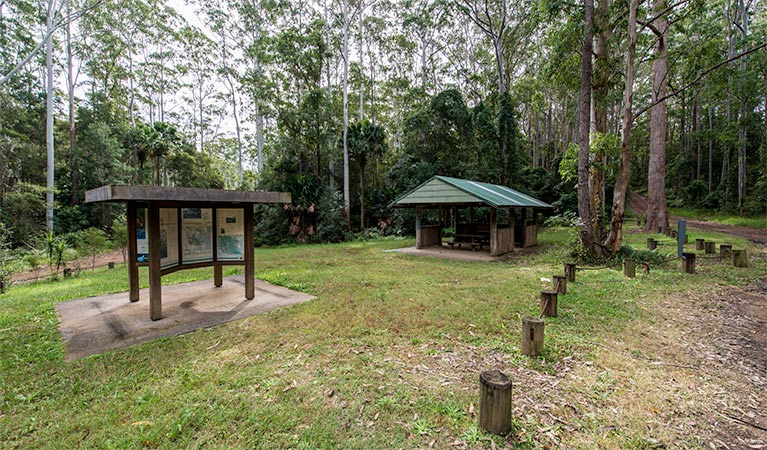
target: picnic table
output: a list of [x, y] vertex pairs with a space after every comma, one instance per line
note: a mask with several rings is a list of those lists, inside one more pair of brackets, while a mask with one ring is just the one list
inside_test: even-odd
[[467, 244], [471, 246], [472, 250], [476, 251], [477, 249], [481, 250], [483, 245], [489, 245], [489, 240], [490, 236], [489, 233], [468, 234], [463, 234], [455, 233], [452, 241], [446, 241], [452, 250], [456, 245], [460, 248], [463, 243]]

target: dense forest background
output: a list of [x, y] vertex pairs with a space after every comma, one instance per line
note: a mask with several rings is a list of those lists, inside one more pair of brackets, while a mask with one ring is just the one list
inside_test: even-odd
[[[34, 248], [46, 237], [46, 223], [58, 236], [93, 227], [112, 234], [124, 213], [120, 206], [83, 204], [85, 190], [118, 183], [288, 191], [295, 204], [288, 209], [263, 208], [256, 217], [259, 243], [345, 239], [351, 231], [408, 232], [413, 221], [387, 207], [397, 196], [437, 174], [505, 184], [555, 205], [558, 213], [584, 211], [577, 192], [587, 186], [596, 221], [608, 224], [616, 179], [624, 173], [630, 190], [663, 195], [658, 225], [666, 221], [665, 203], [731, 211], [749, 216], [767, 213], [767, 13], [758, 0], [682, 0], [674, 3], [607, 0], [574, 4], [555, 0], [508, 2], [504, 0], [324, 0], [316, 3], [273, 0], [195, 1], [183, 7], [199, 17], [197, 26], [161, 0], [0, 0], [0, 230], [6, 246]], [[629, 108], [629, 134], [622, 120], [626, 104]]]

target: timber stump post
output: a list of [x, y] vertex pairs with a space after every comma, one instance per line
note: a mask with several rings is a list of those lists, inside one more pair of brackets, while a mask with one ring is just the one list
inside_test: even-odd
[[567, 281], [571, 282], [575, 282], [576, 263], [564, 263], [564, 271], [566, 278], [567, 276]]
[[695, 274], [695, 263], [696, 253], [683, 253], [681, 261], [681, 265], [683, 273]]
[[649, 250], [653, 250], [657, 248], [657, 242], [654, 238], [650, 237], [648, 237], [647, 240], [647, 247]]
[[743, 249], [736, 249], [732, 251], [733, 265], [736, 267], [748, 267], [747, 250]]
[[557, 317], [557, 310], [558, 296], [556, 291], [541, 291], [540, 296], [540, 317]]
[[623, 275], [629, 278], [632, 278], [636, 276], [636, 266], [634, 260], [630, 258], [624, 258], [623, 263]]
[[706, 241], [704, 244], [704, 253], [707, 254], [714, 254], [715, 252], [715, 242]]
[[530, 356], [538, 356], [543, 352], [544, 342], [544, 321], [539, 318], [528, 316], [522, 318], [522, 332], [521, 349], [523, 354]]
[[567, 294], [567, 279], [565, 275], [553, 275], [553, 287], [555, 291], [559, 294]]
[[695, 249], [699, 251], [702, 250], [704, 250], [705, 240], [701, 238], [697, 238], [695, 241]]
[[733, 253], [732, 246], [733, 245], [727, 244], [721, 244], [720, 247], [720, 256], [722, 259], [727, 258], [731, 258]]
[[511, 382], [508, 377], [496, 369], [481, 372], [480, 377], [479, 425], [479, 428], [483, 429], [493, 434], [504, 435], [511, 431], [512, 403], [512, 387]]

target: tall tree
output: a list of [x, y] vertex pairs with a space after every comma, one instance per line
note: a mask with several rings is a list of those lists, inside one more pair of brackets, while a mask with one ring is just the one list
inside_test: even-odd
[[639, 0], [630, 0], [628, 22], [628, 45], [626, 57], [625, 82], [622, 117], [622, 128], [620, 162], [614, 190], [610, 229], [606, 241], [606, 245], [613, 254], [618, 251], [622, 245], [623, 225], [623, 216], [625, 211], [627, 190], [630, 180], [630, 169], [631, 163], [630, 152], [633, 120], [634, 120], [632, 111], [633, 103], [634, 73], [634, 62], [636, 50], [637, 36], [636, 23]]
[[652, 73], [652, 103], [650, 125], [650, 150], [648, 172], [648, 197], [647, 218], [644, 228], [646, 231], [664, 229], [668, 226], [668, 217], [666, 201], [666, 154], [667, 110], [666, 99], [668, 88], [668, 20], [666, 16], [668, 5], [666, 0], [654, 0], [653, 7], [653, 18], [649, 26], [656, 36]]
[[591, 110], [591, 96], [593, 65], [592, 61], [593, 47], [593, 34], [594, 4], [593, 0], [584, 0], [584, 29], [581, 54], [580, 73], [580, 91], [578, 105], [579, 123], [578, 146], [578, 163], [577, 167], [578, 179], [578, 209], [581, 222], [580, 229], [581, 242], [592, 255], [602, 255], [602, 250], [599, 244], [594, 225], [593, 199], [589, 177], [590, 114]]

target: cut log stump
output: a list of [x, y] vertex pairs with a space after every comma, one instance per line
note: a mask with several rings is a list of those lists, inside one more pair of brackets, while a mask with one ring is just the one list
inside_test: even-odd
[[511, 382], [508, 377], [497, 369], [480, 372], [480, 381], [479, 418], [479, 428], [493, 434], [504, 435], [511, 431], [512, 405], [512, 387]]
[[732, 245], [728, 244], [721, 244], [720, 247], [720, 257], [723, 259], [728, 258], [732, 258], [733, 251], [732, 249]]
[[629, 278], [632, 278], [636, 276], [636, 265], [634, 260], [630, 258], [624, 258], [623, 263], [623, 275]]
[[715, 242], [706, 241], [704, 244], [704, 253], [707, 254], [715, 254]]
[[747, 252], [745, 249], [732, 249], [733, 265], [736, 267], [748, 267], [748, 263]]
[[695, 274], [695, 263], [696, 253], [683, 253], [681, 261], [681, 266], [682, 272], [686, 273]]
[[556, 291], [541, 291], [540, 298], [540, 317], [557, 317], [557, 308], [558, 296]]
[[553, 275], [553, 287], [555, 291], [559, 294], [567, 294], [567, 277], [564, 275]]
[[565, 276], [567, 277], [567, 281], [572, 282], [576, 281], [575, 280], [576, 264], [574, 263], [564, 263], [564, 268]]
[[530, 356], [538, 356], [543, 352], [544, 342], [544, 321], [539, 318], [528, 316], [524, 316], [522, 320], [521, 350], [523, 354]]
[[704, 250], [705, 240], [706, 239], [698, 238], [695, 241], [695, 249], [699, 251], [702, 250]]

